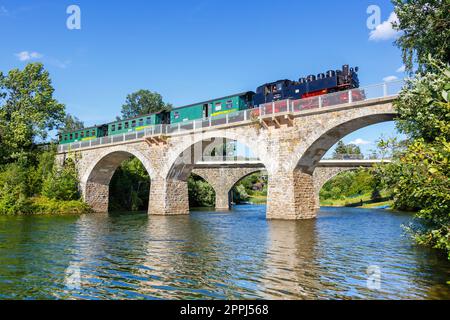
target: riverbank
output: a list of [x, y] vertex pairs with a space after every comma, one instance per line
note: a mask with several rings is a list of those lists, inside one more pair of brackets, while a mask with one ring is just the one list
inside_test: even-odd
[[76, 215], [90, 213], [92, 212], [91, 208], [87, 204], [80, 200], [73, 200], [67, 201], [51, 199], [45, 197], [39, 196], [41, 197], [35, 197], [22, 200], [20, 204], [15, 211], [9, 210], [5, 210], [0, 207], [0, 215]]
[[[378, 200], [372, 200], [370, 194], [366, 194], [360, 196], [348, 198], [338, 199], [329, 199], [320, 201], [320, 205], [326, 207], [347, 207], [364, 208], [371, 209], [380, 208], [384, 208], [388, 209], [393, 207], [393, 201], [388, 197], [382, 198]], [[260, 196], [256, 195], [250, 197], [248, 202], [252, 204], [266, 204], [267, 200], [266, 196]]]

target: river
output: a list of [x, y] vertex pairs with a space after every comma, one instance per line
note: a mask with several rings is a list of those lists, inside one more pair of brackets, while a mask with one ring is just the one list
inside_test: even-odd
[[[0, 299], [318, 299], [450, 299], [450, 264], [444, 255], [434, 250], [415, 246], [403, 233], [401, 224], [408, 224], [411, 219], [409, 214], [351, 208], [322, 208], [317, 220], [305, 221], [265, 221], [265, 206], [236, 206], [231, 213], [196, 211], [189, 216], [164, 217], [133, 213], [72, 216], [38, 216], [0, 217]], [[371, 274], [368, 282], [368, 267]]]

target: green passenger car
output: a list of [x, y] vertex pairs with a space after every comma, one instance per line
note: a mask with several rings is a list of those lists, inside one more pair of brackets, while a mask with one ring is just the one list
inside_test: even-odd
[[234, 95], [194, 104], [174, 109], [170, 112], [170, 122], [171, 124], [200, 119], [217, 116], [229, 113], [237, 112], [251, 107], [251, 104], [253, 92], [245, 92], [240, 94]]
[[166, 116], [164, 112], [159, 113], [140, 116], [135, 118], [117, 121], [112, 123], [108, 124], [108, 136], [143, 130], [151, 126], [160, 124], [165, 123]]
[[61, 134], [60, 135], [60, 144], [66, 144], [75, 142], [79, 142], [92, 140], [105, 135], [105, 128], [101, 126], [96, 126], [98, 127], [92, 127], [78, 130]]

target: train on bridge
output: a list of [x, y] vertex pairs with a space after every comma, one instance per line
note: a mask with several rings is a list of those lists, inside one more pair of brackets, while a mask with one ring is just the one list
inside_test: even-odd
[[[152, 126], [162, 124], [174, 124], [211, 117], [234, 113], [243, 110], [254, 109], [254, 116], [259, 116], [259, 106], [268, 103], [290, 99], [294, 100], [320, 96], [332, 93], [338, 93], [334, 95], [328, 95], [323, 102], [323, 106], [332, 105], [339, 103], [347, 103], [350, 98], [346, 91], [352, 89], [359, 88], [358, 68], [352, 68], [348, 65], [344, 65], [341, 70], [330, 70], [326, 72], [308, 76], [295, 81], [285, 79], [265, 84], [257, 88], [256, 92], [250, 91], [176, 108], [172, 110], [140, 116], [135, 118], [119, 120], [110, 123], [60, 134], [60, 144], [65, 144], [84, 141], [136, 131], [140, 131]], [[364, 92], [355, 89], [352, 93], [352, 101], [359, 101], [364, 99]], [[315, 103], [311, 100], [311, 108], [315, 107]], [[302, 107], [308, 110], [308, 103]]]

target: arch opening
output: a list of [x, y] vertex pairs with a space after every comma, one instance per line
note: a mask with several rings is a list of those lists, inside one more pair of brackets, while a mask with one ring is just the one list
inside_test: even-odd
[[297, 164], [295, 169], [307, 174], [312, 175], [318, 164], [329, 150], [336, 144], [346, 136], [360, 129], [379, 123], [393, 121], [395, 117], [395, 113], [385, 113], [381, 114], [377, 114], [369, 115], [353, 119], [333, 127], [321, 135], [314, 141], [309, 146], [301, 156]]
[[390, 197], [389, 190], [382, 189], [380, 182], [373, 173], [373, 168], [317, 168], [315, 173], [316, 179], [316, 191], [318, 192], [321, 206], [346, 207], [366, 207], [379, 206], [389, 201]]
[[[227, 136], [214, 136], [198, 140], [193, 142], [186, 148], [179, 155], [173, 162], [168, 171], [166, 178], [168, 184], [174, 183], [180, 188], [174, 189], [165, 188], [170, 194], [167, 199], [191, 199], [182, 201], [187, 205], [188, 201], [191, 207], [195, 207], [200, 204], [206, 204], [209, 206], [214, 199], [214, 206], [217, 211], [229, 210], [231, 206], [231, 191], [234, 185], [244, 176], [249, 174], [248, 169], [254, 172], [260, 170], [253, 167], [248, 168], [245, 163], [245, 159], [249, 158], [248, 149], [253, 156], [253, 150], [246, 143], [242, 143], [239, 139], [232, 139]], [[195, 193], [197, 192], [197, 196], [203, 197], [205, 201], [198, 201], [199, 199], [192, 199]], [[190, 190], [198, 186], [202, 186], [202, 190]], [[192, 173], [202, 178], [192, 177]], [[206, 155], [213, 159], [205, 159], [205, 155]], [[238, 144], [244, 147], [242, 148], [237, 147]], [[254, 156], [253, 159], [259, 159], [259, 157]], [[236, 160], [240, 161], [239, 164], [235, 163]], [[258, 168], [264, 165], [258, 164]], [[218, 154], [220, 157], [215, 158]], [[254, 162], [251, 166], [255, 166]]]
[[[101, 157], [87, 173], [85, 177], [81, 181], [81, 185], [85, 200], [92, 208], [95, 212], [104, 213], [112, 211], [138, 211], [149, 207], [148, 206], [151, 170], [145, 166], [141, 156], [132, 152], [119, 150], [111, 152]], [[137, 178], [138, 181], [133, 181]]]
[[150, 184], [150, 176], [142, 163], [136, 157], [132, 156], [131, 158], [122, 162], [116, 170], [109, 185], [109, 212], [127, 212], [148, 211], [149, 204]]
[[268, 184], [268, 173], [264, 169], [260, 169], [250, 172], [238, 180], [232, 187], [230, 191], [230, 201], [232, 205], [249, 204], [267, 204]]

